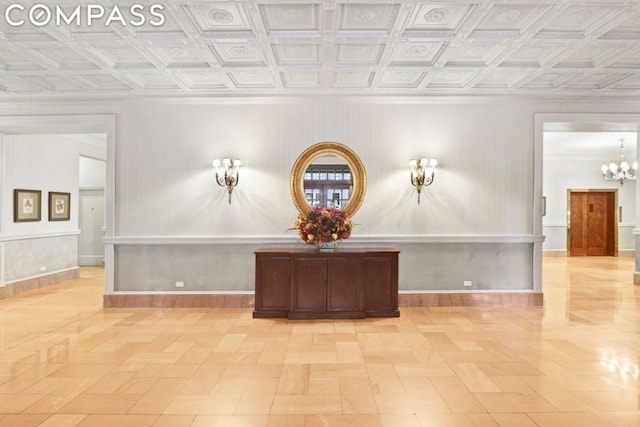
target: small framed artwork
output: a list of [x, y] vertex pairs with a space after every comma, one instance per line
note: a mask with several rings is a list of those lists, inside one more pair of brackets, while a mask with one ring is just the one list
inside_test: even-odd
[[41, 190], [14, 189], [14, 222], [18, 222], [41, 221]]
[[70, 193], [56, 192], [49, 192], [49, 196], [48, 217], [49, 221], [66, 221], [70, 219]]

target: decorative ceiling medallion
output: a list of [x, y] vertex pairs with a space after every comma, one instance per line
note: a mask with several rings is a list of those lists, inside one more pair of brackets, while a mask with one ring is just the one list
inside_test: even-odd
[[348, 72], [343, 72], [339, 74], [340, 80], [350, 82], [357, 82], [361, 81], [366, 78], [365, 77], [365, 73], [363, 72], [351, 71], [346, 71]]
[[290, 81], [295, 82], [308, 82], [314, 80], [314, 76], [312, 73], [306, 72], [290, 72], [289, 75]]
[[420, 45], [416, 45], [410, 47], [406, 50], [407, 54], [414, 57], [421, 57], [425, 56], [427, 52], [427, 48], [424, 46]]
[[179, 47], [173, 47], [169, 49], [170, 53], [176, 57], [187, 57], [188, 55], [188, 53], [186, 49]]
[[532, 57], [534, 58], [538, 58], [544, 54], [545, 50], [543, 47], [533, 47], [529, 49], [528, 49], [527, 53]]
[[315, 54], [314, 56], [316, 45], [299, 45], [283, 45], [281, 48], [285, 58], [288, 60], [299, 60], [310, 59], [315, 58]]
[[196, 73], [190, 73], [186, 74], [192, 79], [190, 80], [210, 84], [215, 84], [220, 85], [222, 83], [219, 77], [207, 72], [208, 73], [202, 72], [198, 72]]
[[229, 52], [230, 56], [239, 57], [243, 57], [248, 55], [248, 50], [246, 47], [242, 46], [234, 46], [229, 49]]
[[135, 51], [126, 49], [124, 48], [118, 48], [110, 50], [112, 51], [110, 52], [115, 56], [121, 59], [131, 59], [138, 58], [138, 56]]
[[571, 14], [571, 19], [574, 20], [581, 20], [589, 17], [593, 15], [594, 13], [595, 12], [591, 9], [578, 9]]
[[579, 50], [569, 57], [572, 58], [596, 58], [602, 54], [603, 53], [601, 49], [595, 48], [587, 48]]
[[371, 53], [371, 46], [355, 45], [350, 46], [348, 44], [345, 48], [345, 54], [350, 55], [355, 58], [359, 59], [368, 58]]
[[504, 23], [512, 22], [516, 20], [521, 17], [522, 13], [522, 11], [518, 9], [509, 9], [499, 13], [496, 17], [496, 21]]
[[575, 27], [576, 26], [582, 26], [588, 18], [590, 18], [595, 12], [591, 9], [578, 9], [573, 11], [561, 20], [561, 22], [563, 25]]
[[424, 14], [424, 20], [428, 23], [438, 23], [443, 21], [447, 18], [449, 14], [449, 10], [445, 8], [435, 8], [430, 10]]
[[375, 11], [369, 8], [361, 8], [356, 11], [355, 17], [358, 22], [363, 23], [367, 23], [373, 21], [376, 16], [376, 15]]
[[358, 56], [362, 56], [366, 55], [369, 49], [368, 47], [364, 46], [354, 46], [353, 49], [354, 54]]
[[225, 10], [221, 9], [213, 9], [209, 12], [209, 16], [212, 21], [218, 24], [228, 24], [232, 22], [233, 18], [232, 14]]
[[539, 80], [548, 81], [554, 80], [559, 77], [559, 74], [553, 73], [547, 73], [549, 74], [545, 74], [539, 77]]
[[475, 46], [467, 50], [467, 54], [472, 57], [481, 57], [485, 54], [486, 50], [486, 48], [481, 46]]
[[291, 8], [287, 8], [283, 13], [283, 19], [288, 23], [292, 24], [296, 24], [300, 23], [303, 19], [303, 14], [301, 10], [299, 9]]

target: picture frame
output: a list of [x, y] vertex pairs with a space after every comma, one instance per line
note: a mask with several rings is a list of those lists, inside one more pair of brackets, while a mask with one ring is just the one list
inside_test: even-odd
[[64, 192], [49, 192], [48, 202], [48, 217], [49, 221], [66, 221], [70, 220], [70, 193]]
[[41, 221], [41, 190], [19, 189], [14, 189], [14, 222], [20, 222]]

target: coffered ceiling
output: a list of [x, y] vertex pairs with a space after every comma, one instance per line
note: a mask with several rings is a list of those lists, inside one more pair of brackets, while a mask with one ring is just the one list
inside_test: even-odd
[[[321, 94], [419, 96], [479, 95], [579, 97], [601, 97], [640, 100], [640, 0], [627, 0], [409, 1], [335, 0], [301, 1], [196, 1], [190, 0], [90, 2], [104, 5], [106, 16], [116, 3], [128, 25], [99, 18], [88, 27], [84, 7], [80, 24], [35, 26], [27, 20], [30, 7], [38, 2], [70, 12], [80, 3], [68, 0], [48, 1], [21, 2], [25, 9], [11, 11], [12, 19], [26, 18], [23, 26], [15, 27], [0, 18], [0, 99], [168, 96], [311, 95]], [[136, 2], [148, 8], [153, 2], [162, 5], [163, 25], [131, 25], [130, 6]], [[2, 14], [12, 2], [2, 0]]]

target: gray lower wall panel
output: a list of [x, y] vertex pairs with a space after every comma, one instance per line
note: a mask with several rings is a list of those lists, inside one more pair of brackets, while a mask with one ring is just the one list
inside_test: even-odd
[[[120, 291], [254, 291], [254, 247], [250, 245], [121, 245], [115, 247], [114, 290]], [[177, 289], [175, 284], [178, 280], [184, 282], [184, 288]]]
[[[114, 278], [114, 291], [119, 292], [158, 292], [177, 291], [181, 292], [254, 291], [255, 259], [254, 252], [259, 246], [238, 244], [212, 245], [150, 245], [131, 245], [117, 245], [115, 249]], [[401, 291], [432, 291], [533, 290], [533, 243], [421, 243], [411, 244], [403, 243], [396, 245], [384, 245], [400, 248], [399, 269], [399, 286]], [[465, 280], [473, 281], [473, 287], [462, 287]], [[184, 288], [176, 288], [175, 283], [179, 281], [184, 282]]]
[[59, 236], [9, 241], [5, 242], [5, 265], [4, 278], [6, 282], [14, 282], [27, 278], [67, 269], [77, 267], [78, 249], [78, 235]]
[[[400, 257], [399, 286], [400, 290], [414, 291], [429, 290], [462, 291], [495, 290], [533, 290], [533, 244], [529, 243], [435, 243], [433, 244], [408, 244], [396, 245], [401, 251]], [[472, 281], [473, 287], [463, 287], [463, 281]]]

